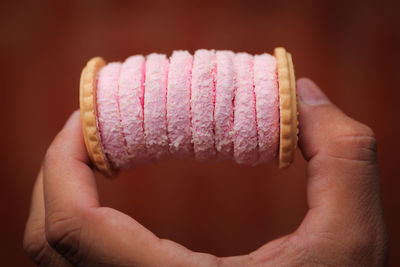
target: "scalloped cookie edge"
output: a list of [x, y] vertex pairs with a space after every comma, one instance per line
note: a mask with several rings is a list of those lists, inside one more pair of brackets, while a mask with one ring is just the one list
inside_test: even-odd
[[98, 170], [107, 177], [111, 177], [115, 176], [115, 170], [112, 169], [103, 151], [96, 121], [97, 112], [96, 111], [96, 85], [97, 73], [106, 63], [102, 57], [94, 57], [88, 61], [81, 74], [80, 83], [79, 102], [80, 100], [80, 111], [83, 135], [87, 151], [90, 159], [96, 168]]
[[287, 167], [294, 161], [294, 153], [296, 149], [298, 140], [298, 120], [297, 118], [298, 114], [297, 110], [296, 87], [294, 69], [291, 54], [286, 51], [284, 47], [276, 47], [274, 53], [277, 63], [277, 67], [279, 86], [280, 128], [279, 157], [279, 168], [282, 169]]

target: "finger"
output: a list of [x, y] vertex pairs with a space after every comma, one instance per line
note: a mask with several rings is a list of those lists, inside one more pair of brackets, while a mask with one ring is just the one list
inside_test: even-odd
[[45, 235], [45, 214], [43, 192], [43, 173], [41, 169], [33, 189], [30, 213], [26, 224], [24, 236], [24, 249], [35, 263], [40, 266], [71, 266], [66, 260], [55, 251], [51, 247], [47, 242]]
[[216, 258], [210, 255], [195, 253], [173, 242], [166, 240], [161, 240], [129, 216], [112, 209], [99, 206], [98, 196], [93, 172], [88, 166], [88, 159], [83, 141], [82, 133], [78, 114], [74, 113], [70, 118], [62, 130], [55, 139], [48, 150], [44, 166], [44, 193], [46, 220], [46, 235], [50, 245], [71, 262], [76, 265], [86, 265], [94, 262], [98, 265], [104, 264], [115, 265], [137, 265], [162, 266], [166, 263], [185, 266], [189, 266], [195, 262], [203, 262], [209, 263]]
[[[99, 202], [94, 173], [89, 166], [89, 159], [86, 150], [82, 133], [79, 115], [79, 111], [75, 111], [70, 117], [63, 128], [52, 143], [47, 151], [44, 162], [44, 188], [46, 211], [55, 212], [60, 208], [64, 211], [67, 210], [74, 210], [80, 207], [99, 207]], [[46, 179], [51, 177], [53, 179]]]
[[[307, 79], [301, 79], [298, 83], [300, 126], [300, 145], [304, 156], [309, 162], [308, 170], [310, 178], [310, 189], [320, 189], [310, 191], [313, 193], [309, 199], [311, 207], [323, 204], [344, 207], [348, 207], [350, 203], [359, 204], [365, 198], [361, 196], [379, 197], [379, 176], [377, 164], [375, 137], [371, 129], [364, 125], [348, 117], [335, 106], [330, 101], [314, 83]], [[376, 202], [374, 197], [372, 203]]]
[[85, 147], [80, 123], [79, 112], [75, 111], [70, 117], [60, 132], [47, 150], [43, 166], [43, 181], [45, 212], [45, 226], [46, 238], [50, 245], [60, 254], [71, 261], [70, 257], [74, 257], [75, 248], [79, 246], [79, 232], [83, 223], [81, 219], [81, 215], [82, 211], [92, 208], [99, 207], [99, 202], [94, 173], [89, 166], [89, 159]]
[[[309, 162], [307, 170], [308, 176], [307, 198], [310, 209], [308, 216], [316, 216], [312, 220], [316, 227], [326, 227], [325, 222], [331, 226], [343, 227], [345, 225], [358, 227], [362, 225], [377, 225], [383, 221], [380, 197], [379, 172], [377, 163], [376, 142], [373, 132], [370, 128], [350, 118], [332, 104], [322, 91], [311, 81], [307, 79], [302, 79], [298, 81], [300, 133], [300, 146], [304, 156]], [[366, 224], [366, 220], [374, 220], [375, 224]]]

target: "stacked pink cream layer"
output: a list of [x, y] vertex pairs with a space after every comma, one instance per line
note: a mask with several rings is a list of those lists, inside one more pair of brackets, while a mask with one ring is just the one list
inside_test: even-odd
[[130, 57], [122, 63], [110, 63], [99, 71], [97, 79], [97, 122], [103, 150], [113, 168], [128, 169], [136, 165], [149, 163], [171, 158], [195, 158], [200, 160], [219, 159], [230, 159], [242, 164], [256, 164], [270, 161], [277, 155], [279, 138], [279, 104], [277, 70], [275, 58], [268, 54], [257, 55], [253, 56], [246, 53], [234, 53], [230, 51], [197, 50], [193, 56], [186, 51], [174, 51], [169, 59], [163, 54], [150, 54], [146, 58], [140, 55]]

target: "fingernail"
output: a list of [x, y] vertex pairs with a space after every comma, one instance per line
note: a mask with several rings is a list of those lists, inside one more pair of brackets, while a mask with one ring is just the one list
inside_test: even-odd
[[72, 124], [73, 124], [76, 119], [76, 117], [78, 117], [80, 113], [79, 114], [79, 110], [77, 110], [73, 112], [68, 119], [64, 125], [64, 128], [66, 128], [70, 126]]
[[297, 90], [300, 101], [312, 106], [316, 106], [324, 104], [330, 104], [331, 102], [328, 98], [315, 83], [308, 79], [300, 79], [298, 82], [298, 86]]

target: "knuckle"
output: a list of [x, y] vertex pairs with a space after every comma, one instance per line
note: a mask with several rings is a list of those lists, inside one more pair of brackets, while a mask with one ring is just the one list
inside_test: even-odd
[[376, 140], [374, 137], [366, 136], [338, 136], [335, 141], [334, 139], [333, 145], [339, 147], [337, 148], [342, 148], [346, 149], [350, 151], [358, 152], [357, 155], [360, 154], [372, 154], [376, 152]]
[[41, 245], [36, 245], [32, 243], [33, 244], [28, 245], [25, 249], [28, 255], [32, 261], [39, 265], [44, 266], [48, 266], [51, 258], [49, 254], [49, 249], [47, 244]]
[[80, 248], [79, 245], [81, 236], [82, 224], [80, 220], [76, 215], [65, 212], [54, 212], [46, 218], [46, 223], [45, 228], [47, 241], [52, 248], [62, 255], [70, 259], [75, 259], [80, 252]]
[[353, 139], [361, 138], [372, 141], [376, 139], [374, 131], [368, 126], [362, 123], [353, 120], [353, 121], [346, 126], [347, 127], [339, 128], [341, 132], [340, 131], [338, 135], [339, 137], [350, 138], [348, 139], [355, 138]]
[[43, 250], [44, 244], [41, 242], [36, 238], [31, 235], [26, 233], [24, 237], [23, 244], [23, 248], [31, 258], [36, 258], [37, 255]]
[[348, 131], [347, 135], [352, 136], [365, 136], [374, 137], [375, 135], [372, 129], [368, 126], [360, 122], [353, 120], [352, 120], [347, 127], [346, 131], [347, 130]]
[[25, 230], [23, 241], [23, 249], [28, 255], [36, 264], [43, 265], [47, 265], [46, 263], [49, 259], [49, 248], [44, 236], [44, 232], [43, 229], [34, 229], [29, 225]]
[[339, 129], [340, 132], [335, 135], [330, 141], [329, 151], [330, 156], [347, 160], [356, 161], [366, 163], [375, 163], [376, 161], [377, 143], [375, 135], [371, 128], [361, 123], [355, 121], [345, 127]]

